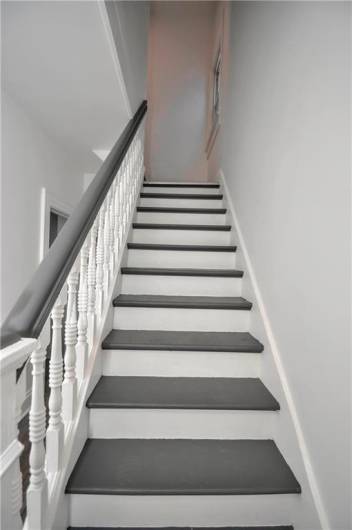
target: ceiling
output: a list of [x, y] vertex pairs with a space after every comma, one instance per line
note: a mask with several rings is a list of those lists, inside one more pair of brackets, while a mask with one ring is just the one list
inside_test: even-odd
[[92, 171], [101, 163], [92, 150], [110, 150], [130, 117], [130, 110], [116, 52], [111, 42], [110, 27], [105, 16], [103, 2], [90, 1], [14, 1], [1, 2], [2, 18], [2, 86], [46, 130], [69, 149], [74, 149], [77, 156], [81, 158], [85, 171]]

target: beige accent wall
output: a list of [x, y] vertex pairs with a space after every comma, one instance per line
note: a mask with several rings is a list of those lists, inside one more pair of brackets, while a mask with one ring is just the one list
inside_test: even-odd
[[208, 138], [208, 127], [209, 77], [211, 72], [214, 43], [214, 32], [217, 15], [216, 2], [152, 2], [150, 21], [148, 100], [149, 104], [146, 145], [146, 176], [154, 180], [179, 181], [206, 181], [208, 177], [208, 163], [206, 153], [206, 146]]

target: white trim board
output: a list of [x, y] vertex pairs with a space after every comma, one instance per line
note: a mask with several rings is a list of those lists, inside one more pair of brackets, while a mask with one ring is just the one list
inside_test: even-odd
[[313, 468], [310, 456], [297, 410], [279, 349], [257, 279], [249, 254], [230, 193], [223, 171], [220, 169], [218, 173], [218, 180], [222, 185], [228, 208], [232, 217], [234, 227], [237, 233], [239, 244], [244, 258], [245, 264], [254, 294], [257, 307], [265, 330], [266, 336], [280, 381], [294, 428], [298, 443], [301, 456], [311, 492], [322, 530], [331, 530], [329, 521], [321, 495], [316, 477]]
[[39, 260], [39, 264], [45, 256], [49, 248], [49, 240], [50, 218], [50, 211], [53, 210], [62, 215], [69, 217], [73, 210], [73, 206], [60, 200], [53, 194], [43, 187], [41, 189], [40, 221], [40, 237]]

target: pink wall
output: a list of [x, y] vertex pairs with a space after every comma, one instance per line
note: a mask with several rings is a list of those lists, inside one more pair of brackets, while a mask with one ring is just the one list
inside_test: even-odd
[[216, 16], [216, 2], [152, 2], [150, 25], [148, 96], [149, 107], [147, 125], [146, 150], [146, 176], [154, 180], [183, 181], [208, 181], [208, 163], [205, 151], [209, 133], [208, 128], [208, 106]]

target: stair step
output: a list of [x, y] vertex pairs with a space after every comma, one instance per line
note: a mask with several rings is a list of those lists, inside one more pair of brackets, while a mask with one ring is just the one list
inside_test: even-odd
[[163, 207], [159, 207], [137, 206], [137, 212], [172, 213], [182, 213], [186, 214], [190, 213], [197, 214], [225, 214], [228, 210], [225, 208], [195, 208]]
[[250, 310], [252, 307], [252, 303], [241, 297], [226, 297], [204, 296], [176, 296], [154, 295], [133, 295], [121, 294], [113, 300], [113, 305], [116, 307], [129, 307], [160, 308], [178, 308], [201, 309], [217, 309], [240, 310]]
[[154, 188], [152, 187], [174, 188], [186, 188], [184, 189], [191, 188], [219, 188], [221, 184], [215, 183], [199, 183], [201, 184], [193, 183], [174, 183], [144, 182], [142, 186], [147, 187]]
[[136, 222], [132, 224], [134, 229], [144, 229], [167, 230], [186, 230], [209, 231], [231, 231], [231, 225], [200, 225], [178, 224], [171, 224], [149, 223], [142, 223]]
[[66, 488], [66, 493], [85, 494], [130, 495], [245, 495], [301, 493], [300, 486], [273, 440], [242, 440], [122, 439], [88, 439], [71, 475]]
[[239, 278], [243, 277], [243, 271], [234, 269], [201, 269], [179, 268], [159, 268], [137, 267], [122, 267], [121, 270], [122, 274], [137, 275], [169, 276], [187, 276], [216, 277]]
[[208, 378], [178, 377], [136, 377], [102, 376], [87, 402], [87, 408], [144, 408], [167, 409], [200, 409], [223, 410], [279, 410], [279, 404], [259, 378]]
[[126, 528], [118, 527], [68, 527], [68, 530], [294, 530], [294, 527], [290, 525], [291, 526], [257, 526], [235, 527], [231, 526], [223, 527], [194, 527], [196, 526], [188, 527], [170, 527], [172, 526], [164, 527], [125, 527]]
[[141, 192], [140, 195], [141, 198], [149, 198], [172, 199], [194, 199], [203, 200], [201, 199], [208, 200], [223, 200], [223, 194], [216, 194], [186, 193], [173, 193], [145, 192]]
[[128, 249], [151, 250], [180, 251], [213, 252], [235, 252], [237, 248], [236, 246], [228, 245], [190, 245], [168, 244], [137, 243], [129, 242], [127, 245]]
[[248, 332], [203, 332], [181, 331], [138, 330], [121, 330], [113, 329], [104, 340], [102, 344], [103, 349], [116, 350], [167, 350], [171, 351], [232, 352], [255, 353], [261, 353], [264, 349], [263, 345]]
[[164, 527], [151, 527], [126, 527], [125, 528], [119, 527], [68, 527], [68, 530], [294, 530], [293, 526], [257, 526], [235, 527], [231, 526], [223, 527], [194, 527], [196, 526], [188, 527], [170, 527], [172, 526]]

